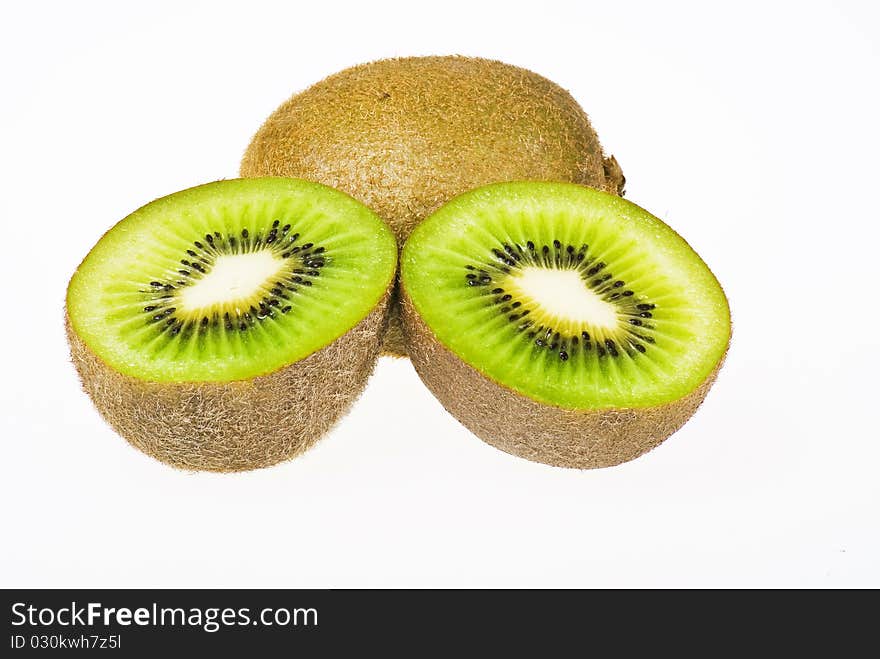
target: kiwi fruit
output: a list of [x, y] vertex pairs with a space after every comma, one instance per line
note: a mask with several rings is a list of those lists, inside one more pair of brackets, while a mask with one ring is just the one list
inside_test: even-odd
[[70, 280], [66, 300], [66, 327], [72, 359], [86, 392], [109, 424], [135, 447], [168, 464], [188, 470], [237, 471], [268, 466], [295, 456], [313, 444], [347, 410], [363, 388], [377, 358], [399, 254], [393, 234], [375, 213], [345, 194], [316, 183], [283, 177], [214, 182], [157, 199], [127, 216], [106, 233], [84, 259]]
[[[239, 173], [244, 177], [272, 175], [302, 177], [341, 189], [371, 207], [393, 228], [400, 246], [422, 218], [455, 195], [488, 183], [516, 180], [554, 180], [580, 183], [616, 193], [623, 191], [624, 177], [614, 157], [606, 157], [586, 114], [567, 91], [536, 73], [498, 61], [457, 56], [392, 58], [356, 66], [333, 75], [290, 98], [269, 117], [254, 136], [243, 157]], [[383, 350], [388, 354], [403, 355], [405, 351], [395, 304]]]
[[552, 465], [582, 468], [604, 467], [631, 460], [658, 445], [687, 421], [704, 399], [727, 353], [731, 332], [729, 306], [721, 286], [704, 262], [677, 233], [647, 211], [619, 197], [582, 186], [563, 183], [519, 182], [491, 185], [460, 195], [416, 227], [402, 251], [400, 276], [405, 338], [413, 365], [429, 389], [460, 422], [485, 441], [508, 453]]

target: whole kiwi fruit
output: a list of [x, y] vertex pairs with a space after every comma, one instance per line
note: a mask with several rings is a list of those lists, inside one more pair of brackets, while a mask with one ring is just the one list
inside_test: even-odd
[[[606, 156], [585, 112], [566, 90], [534, 72], [497, 61], [459, 56], [436, 56], [387, 59], [344, 69], [288, 99], [264, 122], [245, 151], [240, 170], [242, 177], [285, 176], [305, 178], [340, 189], [371, 207], [391, 226], [401, 247], [413, 228], [431, 212], [457, 194], [485, 184], [514, 180], [559, 181], [579, 183], [619, 195], [625, 180], [615, 158]], [[396, 303], [393, 307], [383, 349], [386, 354], [406, 355]]]

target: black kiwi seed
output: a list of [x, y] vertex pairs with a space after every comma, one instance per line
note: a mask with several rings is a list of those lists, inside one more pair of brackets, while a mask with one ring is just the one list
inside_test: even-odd
[[568, 360], [569, 356], [567, 352], [563, 350], [559, 352], [559, 356], [560, 360], [564, 361]]

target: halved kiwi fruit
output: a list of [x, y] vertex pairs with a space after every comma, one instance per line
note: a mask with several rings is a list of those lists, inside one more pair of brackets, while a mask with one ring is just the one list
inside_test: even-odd
[[[497, 61], [455, 56], [393, 58], [356, 66], [333, 75], [289, 99], [272, 114], [254, 136], [242, 159], [241, 176], [294, 176], [314, 180], [345, 191], [374, 209], [393, 228], [400, 245], [425, 216], [454, 196], [481, 185], [510, 180], [558, 180], [584, 184], [618, 193], [625, 182], [615, 159], [606, 156], [585, 112], [566, 90], [536, 73]], [[384, 349], [388, 354], [405, 354], [395, 304]]]
[[102, 237], [74, 273], [67, 291], [66, 326], [73, 359], [84, 388], [107, 421], [133, 445], [162, 461], [186, 469], [233, 471], [267, 466], [292, 457], [310, 446], [344, 413], [363, 388], [376, 358], [396, 269], [397, 251], [394, 235], [373, 212], [349, 196], [316, 183], [284, 178], [264, 178], [210, 183], [161, 198], [130, 214]]
[[520, 183], [492, 184], [457, 197], [416, 227], [403, 249], [401, 267], [404, 325], [409, 354], [419, 375], [446, 408], [476, 435], [506, 452], [549, 464], [585, 468], [614, 465], [634, 458], [661, 443], [693, 414], [712, 384], [728, 348], [731, 326], [726, 296], [708, 267], [679, 235], [645, 210], [616, 196], [568, 183]]

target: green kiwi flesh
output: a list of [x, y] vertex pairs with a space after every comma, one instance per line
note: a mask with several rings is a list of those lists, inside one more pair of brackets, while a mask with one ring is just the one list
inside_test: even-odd
[[584, 467], [603, 466], [633, 458], [657, 444], [687, 420], [706, 393], [726, 353], [732, 329], [726, 295], [707, 266], [682, 238], [652, 214], [619, 197], [572, 184], [524, 182], [490, 185], [457, 197], [415, 228], [402, 252], [401, 273], [407, 346], [418, 373], [446, 407], [477, 434], [510, 452], [553, 464]]
[[316, 183], [282, 177], [213, 182], [161, 198], [132, 213], [107, 232], [87, 255], [71, 279], [67, 292], [66, 323], [74, 363], [86, 390], [111, 425], [136, 446], [165, 462], [184, 468], [226, 471], [262, 467], [293, 456], [315, 441], [345, 411], [363, 387], [376, 359], [396, 269], [397, 247], [392, 232], [373, 212], [347, 195]]

